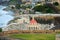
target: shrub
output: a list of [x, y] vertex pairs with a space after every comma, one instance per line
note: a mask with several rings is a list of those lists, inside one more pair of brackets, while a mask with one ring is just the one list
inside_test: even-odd
[[33, 8], [35, 11], [42, 12], [45, 10], [44, 6], [40, 5], [38, 6], [37, 6]]
[[57, 2], [52, 3], [56, 6], [58, 6], [60, 4]]
[[20, 6], [20, 4], [16, 4], [16, 8], [18, 9], [22, 8]]
[[2, 28], [0, 28], [0, 32], [2, 32]]
[[53, 10], [46, 5], [42, 5], [44, 6], [40, 5], [35, 7], [32, 9], [39, 12], [48, 13], [53, 13], [55, 11]]

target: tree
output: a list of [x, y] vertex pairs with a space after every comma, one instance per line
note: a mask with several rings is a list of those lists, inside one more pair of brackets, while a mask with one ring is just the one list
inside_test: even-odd
[[14, 9], [13, 5], [11, 8]]
[[26, 8], [32, 8], [32, 6], [31, 5], [27, 5]]
[[54, 11], [52, 9], [48, 8], [46, 11], [46, 13], [53, 13]]
[[19, 9], [21, 8], [20, 4], [16, 4], [16, 8]]
[[35, 7], [32, 9], [39, 12], [44, 12], [45, 10], [44, 6], [40, 5]]
[[48, 13], [53, 13], [55, 11], [53, 10], [46, 5], [38, 5], [40, 6], [36, 6], [32, 9], [39, 12]]
[[17, 0], [10, 0], [9, 4], [17, 4]]
[[0, 32], [2, 32], [2, 28], [0, 28]]
[[58, 6], [60, 4], [57, 2], [52, 3], [56, 6]]
[[26, 6], [24, 5], [21, 6], [22, 9], [26, 9]]

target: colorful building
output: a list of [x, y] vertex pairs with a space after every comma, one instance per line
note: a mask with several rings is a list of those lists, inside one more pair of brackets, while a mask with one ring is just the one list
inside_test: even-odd
[[55, 27], [53, 23], [50, 24], [52, 25], [46, 24], [42, 24], [37, 22], [34, 18], [33, 16], [31, 20], [25, 19], [22, 20], [18, 19], [17, 23], [12, 23], [7, 26], [3, 28], [2, 27], [3, 31], [7, 31], [16, 30], [49, 30], [54, 27]]
[[28, 30], [40, 30], [38, 29], [42, 26], [38, 23], [37, 22], [33, 17], [29, 24], [25, 25], [28, 27]]

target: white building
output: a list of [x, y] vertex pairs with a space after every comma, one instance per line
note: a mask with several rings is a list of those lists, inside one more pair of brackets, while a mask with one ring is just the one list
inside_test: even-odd
[[[49, 30], [54, 27], [55, 27], [53, 23], [51, 25], [47, 24], [41, 24], [37, 23], [37, 22], [33, 17], [32, 20], [28, 20], [27, 18], [25, 19], [25, 18], [22, 20], [19, 19], [18, 22], [20, 23], [12, 23], [10, 24], [6, 27], [2, 28], [4, 32], [5, 31], [6, 31], [19, 30]], [[28, 23], [24, 23], [26, 22], [28, 22]], [[25, 20], [25, 22], [23, 21]]]

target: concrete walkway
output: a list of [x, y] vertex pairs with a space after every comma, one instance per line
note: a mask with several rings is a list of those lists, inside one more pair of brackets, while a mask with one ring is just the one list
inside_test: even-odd
[[23, 40], [21, 39], [16, 39], [5, 37], [0, 37], [0, 40]]
[[60, 40], [60, 34], [57, 34], [56, 36], [56, 40]]

